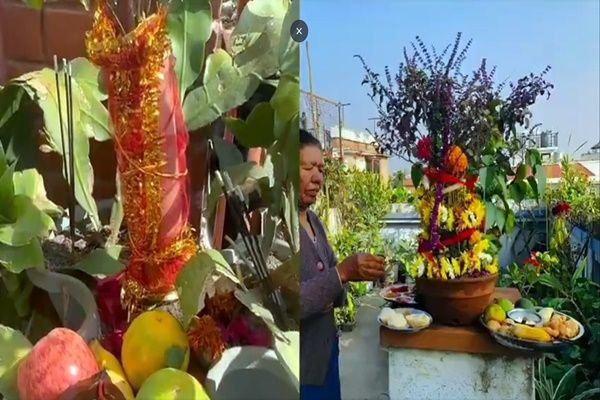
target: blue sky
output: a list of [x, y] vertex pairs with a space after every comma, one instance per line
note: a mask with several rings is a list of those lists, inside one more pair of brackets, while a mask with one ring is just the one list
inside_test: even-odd
[[[556, 86], [550, 100], [540, 100], [533, 110], [535, 122], [543, 123], [542, 128], [560, 132], [559, 145], [563, 152], [571, 153], [586, 140], [586, 149], [600, 141], [600, 6], [598, 0], [532, 0], [524, 1], [498, 0], [494, 1], [424, 0], [381, 0], [368, 2], [363, 0], [301, 0], [301, 17], [309, 27], [309, 43], [314, 93], [337, 102], [352, 103], [345, 109], [345, 127], [361, 130], [373, 127], [373, 122], [367, 119], [378, 116], [367, 94], [367, 88], [360, 85], [364, 75], [362, 67], [353, 54], [361, 54], [372, 69], [383, 72], [385, 64], [395, 71], [402, 58], [402, 49], [418, 35], [429, 45], [433, 45], [440, 50], [453, 41], [457, 32], [462, 32], [465, 41], [472, 37], [473, 43], [467, 59], [463, 66], [465, 70], [475, 70], [482, 58], [487, 58], [489, 66], [497, 65], [497, 80], [515, 80], [531, 72], [540, 72], [547, 65], [553, 66], [548, 79]], [[304, 91], [309, 89], [308, 69], [304, 43], [301, 47], [301, 86]], [[324, 118], [337, 123], [333, 108], [324, 111]], [[404, 164], [396, 160], [391, 163], [390, 170], [405, 168]]]

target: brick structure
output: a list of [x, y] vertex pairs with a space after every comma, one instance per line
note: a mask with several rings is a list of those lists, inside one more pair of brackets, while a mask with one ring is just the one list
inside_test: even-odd
[[[84, 33], [92, 27], [92, 12], [84, 9], [78, 0], [56, 0], [45, 5], [42, 11], [37, 11], [22, 5], [20, 0], [0, 0], [0, 85], [27, 72], [40, 69], [51, 64], [55, 54], [60, 58], [70, 59], [85, 56]], [[94, 196], [97, 201], [113, 198], [115, 193], [115, 181], [116, 161], [112, 143], [108, 142], [100, 143], [90, 140], [90, 157], [94, 170]], [[64, 206], [68, 203], [66, 185], [61, 173], [61, 160], [57, 154], [44, 154], [40, 152], [40, 163], [38, 168], [44, 177], [48, 196], [54, 201]], [[188, 160], [203, 160], [205, 152], [204, 141], [200, 134], [191, 135]], [[197, 162], [196, 166], [190, 164], [189, 169], [193, 191], [200, 187], [204, 168], [199, 168]], [[194, 206], [190, 220], [196, 222], [200, 219]]]

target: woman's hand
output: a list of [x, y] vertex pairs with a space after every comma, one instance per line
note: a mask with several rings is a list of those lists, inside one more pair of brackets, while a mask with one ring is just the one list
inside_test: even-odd
[[383, 257], [366, 253], [356, 253], [341, 262], [336, 268], [337, 268], [342, 283], [353, 281], [378, 281], [385, 273], [384, 263], [386, 261]]

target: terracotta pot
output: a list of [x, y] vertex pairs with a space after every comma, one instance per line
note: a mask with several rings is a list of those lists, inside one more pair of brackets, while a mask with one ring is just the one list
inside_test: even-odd
[[476, 278], [463, 278], [451, 280], [444, 280], [421, 278], [416, 279], [417, 292], [422, 303], [433, 318], [434, 322], [449, 325], [470, 325], [482, 314], [492, 298], [498, 278], [498, 274]]

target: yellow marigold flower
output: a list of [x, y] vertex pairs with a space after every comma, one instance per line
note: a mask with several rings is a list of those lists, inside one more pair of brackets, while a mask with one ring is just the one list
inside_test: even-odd
[[487, 239], [483, 239], [477, 243], [473, 246], [473, 254], [477, 257], [482, 253], [489, 249], [489, 242]]
[[495, 274], [498, 273], [498, 258], [496, 255], [493, 260], [490, 264], [486, 266], [486, 271], [491, 274]]
[[451, 209], [449, 213], [448, 212], [448, 217], [446, 223], [446, 228], [450, 231], [452, 231], [454, 227], [455, 219], [454, 214]]
[[471, 236], [469, 239], [469, 243], [472, 247], [473, 246], [481, 241], [483, 237], [482, 233], [479, 231], [475, 231]]
[[470, 213], [472, 213], [473, 216], [475, 221], [471, 221], [474, 222], [475, 227], [479, 226], [483, 220], [485, 216], [485, 207], [482, 202], [478, 199], [477, 198], [473, 198], [473, 199], [469, 205], [468, 209]]
[[427, 264], [426, 268], [427, 268], [427, 276], [430, 280], [431, 279], [434, 277], [434, 269], [435, 265], [434, 261], [428, 261]]
[[465, 275], [470, 268], [472, 263], [471, 251], [465, 251], [460, 255], [459, 260], [463, 267], [461, 273], [461, 275]]
[[414, 262], [410, 267], [409, 269], [409, 273], [412, 278], [416, 278], [422, 276], [425, 272], [425, 261], [423, 257], [419, 256], [417, 256]]
[[467, 210], [465, 210], [461, 212], [458, 226], [460, 231], [468, 229], [474, 227], [471, 221], [471, 213]]
[[457, 277], [461, 275], [461, 267], [459, 259], [453, 258], [452, 257], [451, 262], [453, 270], [454, 273]]
[[454, 145], [450, 150], [446, 159], [446, 169], [452, 174], [456, 176], [461, 176], [466, 172], [468, 165], [468, 159], [460, 147]]

